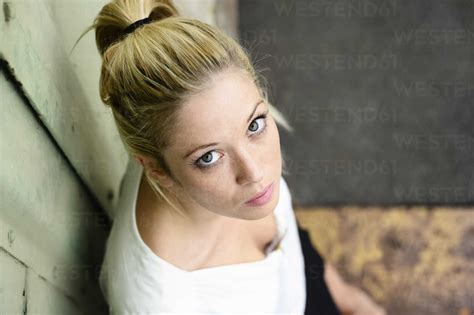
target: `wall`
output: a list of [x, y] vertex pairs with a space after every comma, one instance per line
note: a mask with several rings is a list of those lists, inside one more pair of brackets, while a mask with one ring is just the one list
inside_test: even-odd
[[474, 204], [474, 138], [473, 85], [474, 73], [473, 60], [474, 28], [471, 23], [474, 12], [473, 2], [464, 0], [433, 2], [419, 0], [406, 3], [396, 0], [332, 1], [298, 0], [279, 0], [269, 1], [241, 0], [239, 8], [241, 39], [254, 54], [270, 83], [274, 102], [287, 116], [296, 128], [294, 135], [282, 134], [282, 141], [288, 154], [289, 183], [296, 187], [295, 196], [302, 205], [372, 204], [391, 205], [407, 202], [414, 204]]

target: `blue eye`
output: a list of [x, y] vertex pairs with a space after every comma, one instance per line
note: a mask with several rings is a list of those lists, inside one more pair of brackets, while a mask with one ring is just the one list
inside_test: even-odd
[[[212, 167], [218, 163], [216, 162], [211, 163], [209, 162], [213, 161], [213, 153], [216, 153], [216, 151], [210, 151], [206, 153], [203, 156], [193, 162], [193, 164], [200, 168], [204, 169]], [[205, 163], [203, 164], [198, 162], [203, 161]]]
[[250, 125], [250, 126], [254, 125], [255, 122], [259, 119], [263, 119], [264, 124], [262, 128], [261, 128], [259, 132], [258, 130], [260, 129], [254, 130], [256, 131], [252, 130], [250, 130], [255, 132], [255, 134], [258, 134], [264, 131], [266, 127], [266, 119], [267, 115], [266, 113], [261, 115], [260, 115], [254, 120], [252, 122]]
[[[266, 112], [256, 117], [251, 123], [249, 127], [253, 133], [252, 133], [251, 137], [262, 134], [266, 131], [267, 124], [266, 117], [267, 119], [268, 109]], [[213, 162], [213, 153], [217, 153], [215, 150], [207, 152], [199, 158], [191, 162], [191, 165], [198, 167], [200, 169], [208, 169], [215, 166], [220, 163], [216, 162]], [[263, 126], [255, 123], [261, 118], [263, 122]], [[254, 126], [257, 127], [250, 128]]]

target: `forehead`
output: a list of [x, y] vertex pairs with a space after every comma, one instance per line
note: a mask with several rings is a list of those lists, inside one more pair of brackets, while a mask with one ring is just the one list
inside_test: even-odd
[[200, 93], [192, 96], [186, 101], [180, 109], [177, 118], [176, 132], [174, 135], [177, 143], [185, 146], [190, 143], [197, 144], [203, 144], [203, 142], [208, 142], [219, 141], [220, 134], [224, 136], [229, 133], [235, 132], [239, 126], [244, 126], [249, 115], [260, 98], [260, 91], [250, 77], [239, 72], [233, 71], [228, 71], [215, 75], [206, 89]]

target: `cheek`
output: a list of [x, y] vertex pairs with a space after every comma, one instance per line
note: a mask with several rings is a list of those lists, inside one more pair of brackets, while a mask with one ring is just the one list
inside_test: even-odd
[[206, 206], [206, 205], [219, 204], [224, 199], [228, 199], [228, 187], [231, 187], [229, 181], [231, 180], [230, 176], [224, 174], [231, 174], [231, 170], [228, 169], [227, 163], [221, 163], [221, 165], [215, 167], [215, 168], [208, 171], [202, 171], [191, 166], [184, 166], [179, 173], [179, 177], [183, 185], [181, 193], [183, 193], [200, 204]]
[[280, 158], [280, 141], [279, 132], [277, 128], [276, 124], [272, 118], [269, 122], [268, 127], [268, 151], [269, 149], [271, 155], [270, 157], [275, 159], [276, 157]]
[[224, 182], [228, 180], [228, 176], [220, 176], [208, 175], [204, 178], [194, 178], [190, 183], [188, 192], [193, 199], [203, 206], [207, 207], [211, 207], [216, 204], [221, 204], [223, 200], [227, 200], [229, 198], [228, 193], [224, 188], [229, 187], [229, 183]]
[[281, 146], [279, 134], [276, 124], [272, 118], [271, 123], [269, 123], [267, 152], [265, 154], [264, 159], [266, 165], [271, 166], [269, 170], [272, 174], [276, 176], [281, 175], [282, 169], [282, 162], [283, 164], [281, 153]]
[[213, 212], [218, 213], [224, 214], [228, 209], [233, 207], [232, 196], [230, 196], [228, 192], [219, 191], [217, 185], [215, 188], [217, 189], [208, 189], [209, 187], [207, 184], [206, 187], [200, 187], [201, 190], [197, 191], [193, 197], [194, 201], [202, 207], [207, 209]]

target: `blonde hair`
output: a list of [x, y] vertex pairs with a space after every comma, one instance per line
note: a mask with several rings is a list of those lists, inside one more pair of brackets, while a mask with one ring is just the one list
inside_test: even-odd
[[[163, 152], [173, 141], [171, 136], [178, 109], [189, 97], [205, 88], [207, 83], [212, 75], [231, 67], [242, 70], [250, 75], [269, 106], [269, 110], [276, 123], [292, 133], [293, 129], [280, 111], [268, 102], [267, 81], [254, 67], [247, 51], [238, 43], [219, 29], [198, 20], [180, 16], [177, 9], [170, 0], [113, 0], [104, 6], [96, 17], [93, 24], [85, 30], [74, 45], [90, 30], [95, 29], [95, 38], [97, 47], [102, 59], [100, 78], [100, 97], [104, 104], [110, 106], [118, 131], [126, 150], [133, 156], [140, 155], [152, 158], [171, 178], [175, 179], [164, 159]], [[163, 192], [161, 187], [147, 175], [147, 181], [156, 193], [160, 195], [178, 212], [184, 216], [184, 211], [172, 203]], [[123, 35], [124, 29], [131, 24], [148, 16], [153, 22], [141, 26], [130, 34]], [[283, 173], [286, 174], [285, 159], [283, 158]]]

